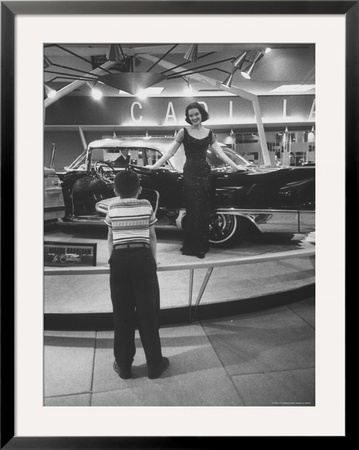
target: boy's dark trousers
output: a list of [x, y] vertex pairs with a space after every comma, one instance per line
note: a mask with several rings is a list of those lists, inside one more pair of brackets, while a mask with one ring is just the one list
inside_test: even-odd
[[136, 352], [135, 341], [135, 329], [137, 323], [147, 362], [148, 370], [154, 370], [158, 368], [162, 360], [161, 345], [159, 333], [159, 323], [160, 301], [156, 263], [149, 247], [133, 248], [114, 250], [110, 258], [110, 285], [114, 319], [114, 356], [119, 367], [124, 370], [130, 368]]

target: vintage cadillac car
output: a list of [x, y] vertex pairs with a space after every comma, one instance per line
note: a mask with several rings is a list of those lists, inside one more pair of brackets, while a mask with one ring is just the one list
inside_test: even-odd
[[[210, 223], [210, 242], [212, 246], [230, 247], [238, 244], [245, 239], [261, 232], [304, 233], [315, 231], [315, 167], [257, 167], [247, 161], [224, 144], [220, 144], [227, 155], [246, 170], [242, 172], [235, 172], [218, 158], [209, 147], [207, 160], [212, 168], [214, 184], [213, 212]], [[143, 190], [141, 196], [149, 200], [155, 209], [159, 225], [171, 225], [183, 229], [186, 225], [186, 213], [182, 190], [183, 166], [185, 159], [184, 150], [182, 145], [173, 157], [157, 170], [147, 169], [146, 165], [155, 163], [170, 146], [174, 137], [141, 138], [131, 137], [108, 137], [91, 142], [83, 153], [60, 175], [65, 205], [65, 214], [63, 220], [71, 223], [94, 224], [103, 223], [109, 201], [114, 195], [114, 177], [118, 171], [131, 169], [139, 174]]]
[[48, 223], [55, 222], [59, 219], [64, 215], [65, 208], [61, 185], [60, 179], [53, 167], [46, 167], [45, 165], [44, 170], [44, 222], [48, 224]]
[[51, 158], [48, 166], [44, 166], [44, 185], [43, 183], [44, 191], [43, 205], [44, 209], [44, 223], [47, 224], [51, 223], [56, 222], [63, 217], [65, 209], [64, 201], [60, 179], [54, 168], [54, 161], [56, 149], [56, 145], [54, 143], [52, 146]]

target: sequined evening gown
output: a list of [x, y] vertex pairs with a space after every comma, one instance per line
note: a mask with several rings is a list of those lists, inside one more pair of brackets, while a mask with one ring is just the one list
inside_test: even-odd
[[183, 254], [203, 257], [209, 248], [209, 222], [211, 206], [212, 190], [212, 179], [210, 166], [206, 161], [206, 156], [208, 147], [213, 141], [213, 134], [211, 130], [205, 138], [198, 139], [191, 136], [185, 127], [183, 143], [186, 157], [186, 162], [183, 169], [184, 194], [186, 213], [186, 219], [183, 246], [181, 250]]

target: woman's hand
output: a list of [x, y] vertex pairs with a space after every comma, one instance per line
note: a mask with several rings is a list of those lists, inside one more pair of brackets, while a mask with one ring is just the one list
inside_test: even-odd
[[240, 165], [236, 165], [236, 168], [232, 167], [233, 171], [238, 172], [247, 172], [249, 171], [247, 167]]

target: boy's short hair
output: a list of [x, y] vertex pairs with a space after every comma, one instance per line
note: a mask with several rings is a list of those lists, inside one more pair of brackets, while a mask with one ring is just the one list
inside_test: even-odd
[[115, 188], [118, 194], [123, 198], [127, 198], [134, 197], [137, 195], [140, 185], [140, 181], [138, 175], [134, 172], [130, 170], [126, 170], [118, 173], [115, 178], [114, 182]]

